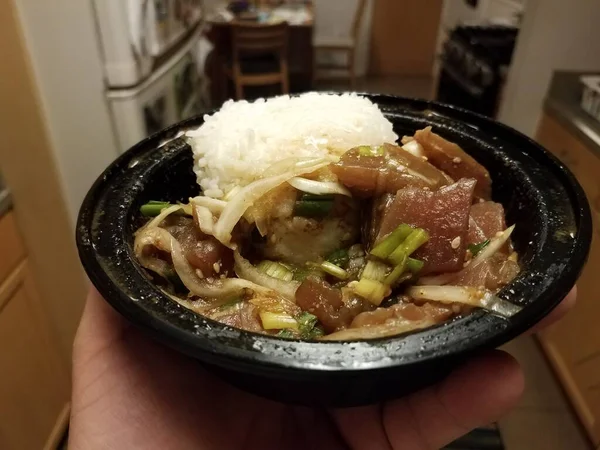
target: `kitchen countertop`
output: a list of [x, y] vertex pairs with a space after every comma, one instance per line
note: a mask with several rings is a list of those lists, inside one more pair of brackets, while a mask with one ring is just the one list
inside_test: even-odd
[[600, 122], [595, 119], [580, 107], [580, 101], [583, 89], [579, 81], [579, 77], [590, 72], [555, 71], [548, 93], [545, 100], [544, 107], [546, 112], [556, 119], [591, 149], [595, 151], [596, 155], [600, 157]]

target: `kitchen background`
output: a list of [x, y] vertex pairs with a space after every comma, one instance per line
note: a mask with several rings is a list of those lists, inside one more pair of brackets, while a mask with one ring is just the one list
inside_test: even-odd
[[[86, 283], [75, 253], [73, 235], [78, 208], [91, 183], [113, 159], [143, 137], [181, 119], [215, 108], [236, 93], [223, 68], [229, 54], [228, 27], [237, 12], [249, 20], [265, 21], [286, 20], [290, 23], [290, 91], [313, 89], [359, 90], [438, 99], [489, 115], [537, 139], [572, 168], [587, 193], [594, 210], [595, 236], [589, 263], [580, 283], [580, 300], [573, 314], [536, 338], [520, 338], [505, 347], [524, 365], [528, 386], [520, 406], [498, 424], [467, 437], [453, 448], [483, 448], [481, 438], [497, 449], [573, 449], [600, 448], [600, 338], [594, 273], [600, 261], [597, 237], [600, 206], [600, 85], [593, 77], [582, 82], [579, 76], [600, 74], [600, 3], [596, 0], [332, 0], [275, 2], [259, 1], [259, 10], [238, 11], [219, 0], [57, 0], [53, 2], [10, 0], [0, 5], [0, 34], [4, 72], [0, 90], [1, 109], [0, 182], [0, 367], [0, 449], [57, 448], [67, 427], [71, 343], [83, 305]], [[254, 97], [268, 91], [245, 89], [244, 96]], [[49, 374], [42, 385], [36, 381], [40, 370]], [[355, 56], [349, 68], [345, 57], [350, 48]]]

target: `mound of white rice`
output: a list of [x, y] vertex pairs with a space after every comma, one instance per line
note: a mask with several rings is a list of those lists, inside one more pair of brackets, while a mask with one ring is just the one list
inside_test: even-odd
[[205, 117], [205, 123], [197, 129], [186, 133], [194, 153], [194, 169], [205, 196], [221, 198], [236, 186], [244, 186], [260, 178], [264, 171], [274, 163], [293, 157], [323, 157], [329, 155], [339, 156], [351, 148], [361, 145], [378, 145], [395, 142], [398, 138], [391, 124], [372, 101], [355, 94], [330, 94], [309, 93], [296, 97], [283, 96], [267, 100], [261, 99], [251, 103], [244, 101], [227, 101], [215, 115]]

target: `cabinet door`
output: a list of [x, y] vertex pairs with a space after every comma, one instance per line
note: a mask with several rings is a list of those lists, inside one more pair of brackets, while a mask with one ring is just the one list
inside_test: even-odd
[[380, 76], [402, 75], [407, 76], [423, 76], [428, 77], [432, 75], [438, 34], [443, 4], [442, 0], [374, 0], [371, 34], [369, 74]]
[[0, 449], [5, 450], [37, 450], [45, 448], [57, 421], [68, 402], [69, 394], [69, 382], [68, 375], [62, 366], [58, 350], [45, 323], [37, 293], [34, 287], [26, 260], [20, 264], [0, 287]]
[[600, 159], [553, 118], [544, 115], [538, 131], [537, 140], [566, 164], [575, 175], [586, 192], [592, 210], [594, 229], [592, 245], [588, 262], [578, 282], [578, 300], [574, 309], [563, 320], [540, 333], [540, 340], [564, 385], [585, 427], [595, 443], [600, 443], [600, 370], [595, 370], [600, 368], [600, 328], [597, 321], [600, 316], [600, 280], [596, 272], [600, 266], [600, 184], [598, 176], [600, 172]]

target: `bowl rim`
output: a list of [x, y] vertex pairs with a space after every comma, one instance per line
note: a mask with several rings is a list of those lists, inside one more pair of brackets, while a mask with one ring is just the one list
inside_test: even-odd
[[[590, 209], [583, 189], [569, 169], [552, 154], [527, 136], [512, 128], [484, 116], [455, 106], [432, 101], [380, 94], [358, 93], [379, 105], [384, 113], [386, 104], [418, 104], [427, 110], [464, 124], [483, 123], [510, 134], [526, 145], [527, 150], [521, 149], [529, 157], [531, 152], [544, 159], [562, 179], [564, 187], [570, 191], [570, 204], [578, 224], [570, 263], [535, 300], [526, 306], [527, 314], [519, 313], [508, 321], [482, 311], [476, 311], [462, 318], [411, 333], [368, 340], [342, 341], [307, 341], [283, 339], [236, 329], [205, 318], [186, 309], [186, 313], [194, 314], [210, 324], [206, 329], [187, 330], [143, 308], [104, 269], [94, 248], [91, 222], [95, 217], [97, 198], [103, 193], [117, 169], [131, 158], [155, 151], [179, 130], [198, 122], [202, 116], [196, 116], [173, 125], [146, 138], [115, 159], [96, 180], [86, 195], [81, 207], [77, 222], [76, 241], [81, 261], [91, 281], [109, 304], [137, 326], [149, 332], [153, 337], [185, 354], [218, 365], [256, 372], [258, 364], [262, 370], [268, 371], [284, 369], [288, 372], [338, 373], [359, 372], [422, 363], [443, 357], [451, 357], [485, 348], [494, 348], [520, 335], [548, 314], [564, 297], [575, 283], [587, 259], [592, 233], [592, 225]], [[455, 342], [456, 346], [436, 352], [431, 346], [438, 329], [451, 334], [456, 328], [477, 323], [480, 334]], [[172, 301], [147, 280], [162, 300]], [[341, 364], [340, 353], [351, 355], [351, 360]], [[230, 343], [240, 339], [245, 342], [241, 347]], [[461, 116], [472, 120], [464, 122]]]

